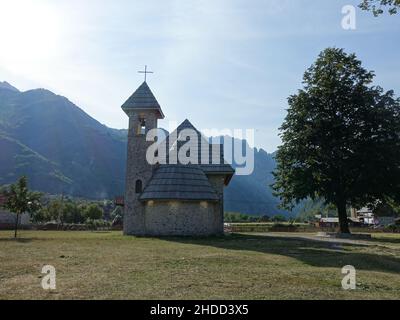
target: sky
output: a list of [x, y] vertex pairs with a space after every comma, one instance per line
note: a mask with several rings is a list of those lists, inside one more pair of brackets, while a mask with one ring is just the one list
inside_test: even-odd
[[199, 129], [255, 129], [255, 146], [273, 153], [280, 143], [279, 128], [286, 114], [287, 98], [302, 87], [302, 76], [324, 48], [335, 46], [357, 54], [366, 68], [376, 72], [375, 84], [380, 85], [386, 90], [393, 89], [400, 95], [400, 15], [374, 18], [372, 14], [356, 9], [356, 30], [345, 30], [342, 26], [342, 8], [347, 5], [356, 5], [362, 0], [240, 0], [161, 0], [136, 1], [132, 0], [0, 0], [0, 81], [7, 81], [23, 91], [38, 88], [45, 88], [68, 98], [95, 119], [112, 128], [127, 128], [128, 120], [120, 107], [143, 81], [143, 75], [136, 72], [146, 66], [155, 73], [148, 75], [147, 81], [167, 117], [158, 125], [169, 129], [169, 121], [180, 122], [187, 118]]

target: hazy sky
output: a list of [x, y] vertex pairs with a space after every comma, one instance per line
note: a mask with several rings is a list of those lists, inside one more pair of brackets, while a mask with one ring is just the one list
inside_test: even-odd
[[110, 127], [123, 128], [127, 127], [127, 119], [120, 106], [142, 82], [144, 77], [136, 72], [146, 64], [156, 74], [148, 76], [148, 83], [162, 107], [167, 118], [159, 124], [168, 128], [168, 119], [179, 122], [187, 118], [199, 129], [209, 128], [256, 129], [255, 145], [271, 152], [279, 145], [278, 129], [286, 113], [287, 97], [301, 87], [302, 75], [315, 59], [320, 51], [329, 46], [343, 47], [349, 52], [355, 52], [367, 68], [377, 71], [376, 83], [400, 93], [400, 15], [376, 18], [357, 9], [357, 30], [345, 30], [341, 27], [342, 7], [349, 4], [357, 4], [362, 0], [281, 0], [249, 1], [221, 0], [199, 1], [182, 0], [178, 1], [60, 0], [0, 0], [0, 81], [6, 80], [22, 90], [43, 87], [67, 97], [93, 117]]

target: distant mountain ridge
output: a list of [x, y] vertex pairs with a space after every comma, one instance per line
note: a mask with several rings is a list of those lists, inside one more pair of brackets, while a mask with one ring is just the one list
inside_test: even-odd
[[0, 82], [0, 89], [6, 89], [19, 92], [19, 90], [11, 85], [6, 81], [2, 82]]
[[[29, 178], [30, 186], [34, 189], [53, 194], [69, 194], [75, 196], [97, 199], [111, 198], [124, 193], [127, 131], [109, 128], [95, 120], [66, 98], [44, 89], [38, 89], [22, 92], [7, 82], [0, 82], [0, 185], [12, 183], [21, 175], [26, 174]], [[276, 209], [280, 201], [273, 196], [269, 186], [273, 181], [272, 172], [276, 166], [273, 155], [261, 150], [255, 150], [255, 170], [251, 176], [235, 176], [225, 193], [225, 210], [260, 215], [272, 215], [286, 212]]]
[[95, 198], [104, 198], [123, 193], [124, 186], [126, 143], [117, 130], [108, 128], [96, 121], [67, 99], [44, 89], [39, 89], [22, 92], [2, 88], [0, 92], [0, 149], [5, 151], [0, 154], [0, 184], [13, 183], [22, 173], [29, 176], [32, 188], [51, 193], [64, 193], [76, 196]]

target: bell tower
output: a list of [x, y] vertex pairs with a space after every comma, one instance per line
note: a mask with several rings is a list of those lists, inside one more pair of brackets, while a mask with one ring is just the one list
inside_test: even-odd
[[143, 203], [138, 200], [145, 187], [152, 176], [153, 166], [146, 160], [146, 152], [148, 148], [153, 142], [146, 140], [146, 135], [149, 130], [157, 128], [157, 120], [165, 118], [161, 108], [145, 80], [140, 86], [122, 106], [123, 111], [129, 116], [129, 129], [128, 134], [127, 157], [126, 176], [124, 210], [124, 235], [145, 235], [145, 216]]

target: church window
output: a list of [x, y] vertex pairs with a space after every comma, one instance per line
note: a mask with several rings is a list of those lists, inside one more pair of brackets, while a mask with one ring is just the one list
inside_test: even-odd
[[135, 186], [135, 193], [137, 194], [142, 193], [142, 182], [141, 180], [137, 180]]

